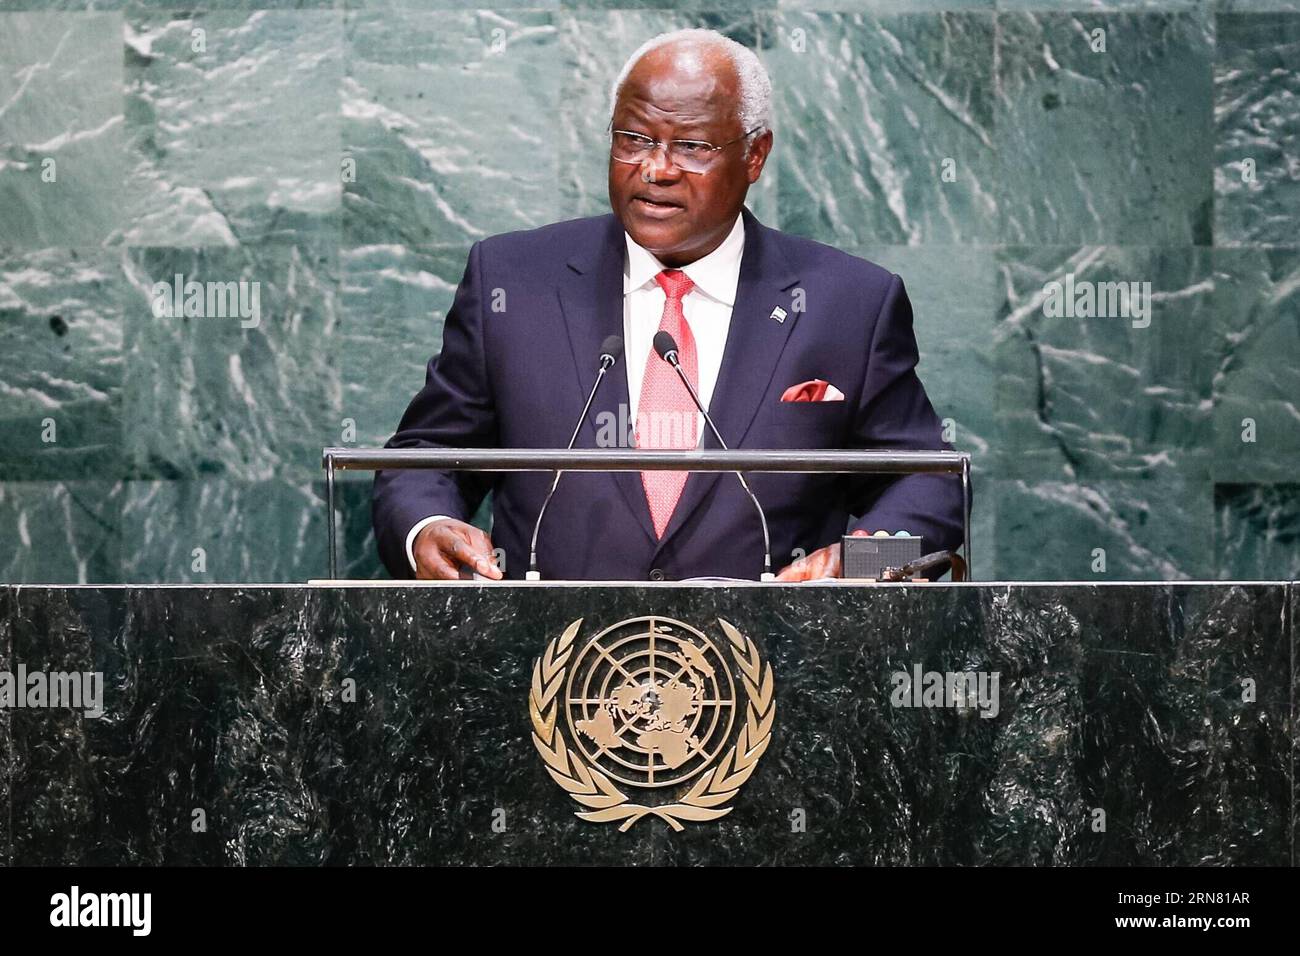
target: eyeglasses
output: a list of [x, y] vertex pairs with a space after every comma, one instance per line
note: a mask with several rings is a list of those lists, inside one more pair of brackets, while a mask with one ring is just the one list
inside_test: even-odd
[[756, 126], [737, 138], [719, 145], [714, 145], [707, 142], [690, 140], [672, 140], [665, 143], [644, 135], [624, 130], [612, 130], [611, 147], [611, 158], [618, 162], [634, 165], [642, 165], [661, 145], [665, 148], [669, 162], [684, 172], [691, 173], [702, 173], [708, 170], [723, 149], [746, 138], [760, 130], [763, 126]]

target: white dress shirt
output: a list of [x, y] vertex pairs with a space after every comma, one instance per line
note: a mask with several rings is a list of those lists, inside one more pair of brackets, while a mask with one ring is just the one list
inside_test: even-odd
[[[701, 403], [708, 409], [721, 365], [737, 290], [744, 243], [743, 217], [739, 214], [729, 234], [714, 251], [680, 269], [695, 285], [683, 299], [683, 313], [696, 341], [698, 380], [696, 387]], [[653, 339], [660, 326], [666, 295], [654, 278], [666, 267], [651, 253], [639, 245], [625, 231], [623, 338], [629, 400], [628, 421], [635, 422], [642, 382], [648, 358], [653, 352]], [[420, 520], [409, 532], [406, 539], [406, 551], [412, 570], [417, 569], [412, 549], [415, 538], [424, 527], [447, 516], [435, 515]], [[697, 415], [697, 437], [702, 439], [707, 427], [702, 415]]]
[[[694, 287], [683, 299], [683, 313], [696, 341], [698, 380], [695, 384], [702, 404], [708, 409], [720, 368], [737, 289], [744, 242], [743, 217], [738, 216], [729, 234], [714, 251], [680, 269], [694, 282]], [[629, 400], [629, 421], [635, 422], [641, 387], [648, 359], [653, 353], [653, 340], [661, 323], [666, 295], [654, 278], [667, 267], [625, 233], [627, 251], [624, 270], [624, 337]], [[702, 439], [707, 426], [702, 415], [697, 415], [697, 437]]]

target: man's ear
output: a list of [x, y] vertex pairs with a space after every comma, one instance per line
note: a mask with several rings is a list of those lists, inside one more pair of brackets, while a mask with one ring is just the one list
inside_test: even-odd
[[758, 181], [772, 147], [773, 143], [773, 134], [771, 130], [766, 130], [755, 138], [751, 145], [746, 160], [748, 182], [752, 185]]

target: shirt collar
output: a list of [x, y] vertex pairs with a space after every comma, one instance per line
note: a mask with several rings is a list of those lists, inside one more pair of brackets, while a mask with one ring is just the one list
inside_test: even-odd
[[[743, 215], [738, 215], [732, 229], [720, 245], [707, 255], [680, 269], [692, 280], [697, 290], [728, 306], [734, 305], [745, 238], [744, 234]], [[625, 232], [627, 252], [624, 270], [624, 294], [654, 283], [655, 276], [666, 268], [653, 254], [639, 245]]]

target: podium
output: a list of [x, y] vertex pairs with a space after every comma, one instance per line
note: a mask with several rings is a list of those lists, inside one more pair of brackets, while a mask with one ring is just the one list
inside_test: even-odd
[[[1285, 583], [809, 585], [447, 583], [409, 585], [166, 587], [5, 587], [0, 590], [0, 671], [101, 672], [104, 690], [102, 718], [60, 706], [0, 709], [0, 862], [15, 864], [365, 865], [370, 864], [942, 864], [1047, 865], [1288, 864], [1293, 859], [1296, 587]], [[577, 667], [586, 641], [651, 616], [671, 623], [666, 634], [754, 652], [761, 683], [770, 668], [771, 688], [744, 749], [733, 745], [752, 707], [734, 712], [728, 780], [765, 733], [766, 744], [718, 818], [670, 822], [654, 814], [592, 822], [540, 752], [534, 698], [538, 668]], [[707, 669], [700, 659], [656, 671], [654, 704], [628, 691], [605, 711], [641, 722], [640, 738], [716, 698], [681, 691]], [[957, 703], [926, 701], [929, 674], [999, 675]], [[554, 728], [567, 741], [570, 782], [592, 741], [557, 710]], [[614, 808], [681, 801], [682, 790], [638, 790], [614, 780], [627, 799]], [[617, 694], [579, 689], [548, 698], [608, 700]], [[729, 670], [739, 701], [747, 679], [739, 663]], [[554, 651], [577, 621], [568, 657]], [[690, 734], [708, 747], [702, 721]], [[718, 687], [728, 677], [710, 657]]]
[[[521, 449], [445, 448], [385, 449], [332, 447], [321, 451], [326, 484], [329, 579], [338, 579], [335, 510], [336, 469], [372, 471], [411, 469], [502, 472], [515, 471], [556, 471], [556, 481], [564, 471], [634, 471], [841, 473], [892, 475], [931, 473], [960, 475], [963, 497], [963, 553], [968, 575], [971, 571], [970, 503], [971, 459], [969, 453], [939, 451], [849, 450], [797, 450], [647, 451], [616, 449]], [[754, 519], [761, 522], [765, 540], [768, 526], [760, 508]]]

